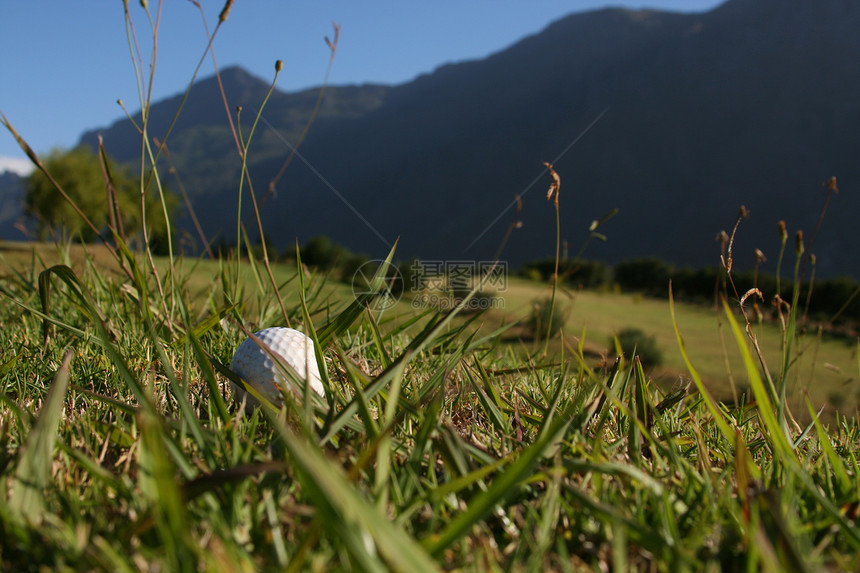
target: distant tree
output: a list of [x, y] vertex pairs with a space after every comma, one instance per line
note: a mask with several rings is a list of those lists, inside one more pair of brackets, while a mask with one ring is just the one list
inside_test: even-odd
[[[559, 276], [567, 284], [574, 287], [593, 289], [603, 286], [609, 282], [609, 268], [605, 263], [598, 261], [590, 261], [579, 258], [559, 261]], [[555, 258], [547, 258], [527, 263], [520, 269], [519, 274], [527, 278], [535, 278], [539, 276], [541, 280], [550, 280], [555, 270]]]
[[860, 297], [857, 296], [860, 291], [860, 284], [855, 279], [843, 276], [826, 280], [817, 282], [812, 295], [811, 313], [827, 319], [836, 318], [834, 322], [839, 324], [849, 320], [860, 320]]
[[650, 296], [664, 297], [668, 294], [669, 282], [673, 273], [672, 267], [658, 258], [642, 258], [622, 262], [616, 265], [613, 272], [615, 281], [624, 289], [642, 292]]
[[263, 253], [263, 243], [265, 242], [267, 256], [271, 261], [275, 261], [279, 259], [279, 256], [277, 247], [269, 236], [265, 236], [263, 241], [259, 236], [255, 241], [252, 249], [255, 259], [262, 259]]
[[301, 247], [300, 254], [304, 264], [326, 270], [330, 270], [340, 263], [349, 255], [349, 251], [342, 246], [333, 242], [327, 236], [316, 236], [309, 239], [305, 245]]
[[[672, 274], [672, 292], [675, 299], [701, 303], [713, 302], [723, 277], [723, 271], [716, 267], [711, 267], [696, 269], [686, 268], [675, 269]], [[668, 295], [668, 288], [660, 297], [665, 299]]]
[[411, 291], [419, 291], [424, 288], [426, 281], [425, 270], [420, 260], [414, 257], [404, 262], [399, 262], [397, 266], [402, 278], [402, 284], [405, 289]]
[[349, 253], [341, 260], [339, 265], [340, 269], [340, 280], [348, 284], [354, 284], [354, 286], [361, 287], [356, 283], [363, 274], [359, 273], [359, 269], [366, 270], [369, 269], [363, 269], [363, 265], [369, 261], [368, 256], [361, 254], [353, 254]]
[[[68, 151], [56, 149], [43, 159], [46, 169], [80, 210], [93, 223], [99, 234], [106, 231], [109, 220], [109, 211], [105, 184], [98, 156], [88, 147], [80, 146]], [[28, 178], [25, 199], [25, 212], [35, 219], [39, 236], [43, 241], [53, 233], [59, 233], [84, 242], [94, 241], [99, 235], [85, 223], [72, 206], [41, 171], [36, 171]], [[109, 162], [110, 171], [116, 191], [117, 204], [123, 229], [130, 241], [142, 238], [140, 195], [140, 184], [127, 167]], [[146, 222], [152, 248], [157, 251], [165, 248], [167, 224], [157, 191], [154, 187], [145, 193]], [[168, 193], [166, 197], [169, 217], [177, 201]]]
[[[67, 152], [55, 148], [43, 161], [48, 171], [82, 212], [98, 227], [107, 222], [107, 209], [103, 179], [98, 160], [88, 148], [80, 147]], [[59, 230], [88, 242], [96, 238], [94, 231], [88, 227], [70, 204], [65, 201], [47, 177], [39, 170], [28, 178], [25, 199], [25, 212], [36, 220], [40, 239], [46, 240], [52, 231]]]

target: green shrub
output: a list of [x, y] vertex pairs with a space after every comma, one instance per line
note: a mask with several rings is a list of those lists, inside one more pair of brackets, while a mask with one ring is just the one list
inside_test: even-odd
[[[595, 289], [607, 284], [610, 277], [609, 267], [605, 263], [598, 261], [590, 261], [582, 259], [572, 259], [559, 262], [559, 275], [564, 284], [576, 287]], [[550, 280], [555, 272], [555, 258], [548, 258], [527, 263], [517, 272], [520, 276], [534, 280]]]
[[551, 305], [551, 299], [547, 297], [533, 302], [531, 311], [526, 323], [526, 327], [531, 337], [537, 340], [545, 339], [548, 327], [551, 327], [551, 337], [555, 337], [564, 326], [567, 319], [567, 314], [557, 300], [554, 306]]
[[[496, 295], [491, 292], [479, 290], [468, 301], [462, 311], [467, 313], [472, 312], [476, 312], [496, 307], [500, 301]], [[452, 300], [452, 306], [459, 304], [468, 296], [472, 289], [473, 285], [458, 281], [454, 281], [449, 284], [448, 290]]]
[[309, 239], [301, 248], [300, 252], [303, 263], [311, 267], [316, 267], [325, 270], [333, 269], [349, 255], [349, 251], [344, 247], [332, 241], [327, 236], [316, 236]]
[[[367, 255], [347, 253], [339, 262], [339, 281], [356, 286], [369, 286], [365, 281], [373, 276], [372, 274], [365, 274], [375, 270], [375, 267], [369, 267], [365, 268], [365, 264], [369, 261]], [[363, 272], [359, 273], [360, 268]], [[357, 283], [358, 279], [362, 282]]]
[[665, 297], [668, 290], [669, 282], [672, 276], [673, 270], [672, 266], [659, 259], [651, 257], [630, 260], [619, 263], [613, 269], [614, 279], [624, 290], [641, 292], [649, 296]]
[[398, 268], [402, 279], [403, 289], [411, 292], [415, 292], [419, 291], [425, 287], [426, 279], [424, 273], [424, 269], [421, 263], [418, 259], [414, 257], [406, 261], [399, 263]]
[[[627, 359], [631, 359], [634, 355], [638, 356], [643, 365], [652, 367], [661, 364], [663, 359], [662, 354], [657, 345], [656, 338], [648, 335], [638, 328], [626, 328], [617, 333], [616, 337], [623, 353]], [[614, 338], [610, 340], [610, 349], [615, 349]]]

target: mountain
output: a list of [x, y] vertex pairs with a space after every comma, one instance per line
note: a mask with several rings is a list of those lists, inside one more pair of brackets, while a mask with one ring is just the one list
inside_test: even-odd
[[[701, 15], [608, 9], [572, 15], [486, 59], [444, 66], [409, 83], [391, 87], [372, 85], [329, 88], [307, 139], [262, 209], [265, 230], [280, 247], [323, 233], [355, 250], [379, 257], [398, 236], [400, 258], [485, 260], [492, 256], [514, 217], [522, 221], [502, 255], [512, 265], [554, 254], [555, 212], [544, 196], [550, 182], [541, 162], [553, 161], [562, 181], [560, 206], [563, 238], [573, 254], [586, 242], [590, 223], [616, 207], [620, 213], [599, 229], [609, 240], [590, 243], [585, 256], [611, 262], [652, 255], [683, 266], [715, 265], [719, 260], [718, 231], [733, 227], [739, 207], [746, 204], [751, 216], [738, 229], [733, 255], [739, 268], [752, 266], [754, 248], [760, 248], [774, 265], [779, 250], [777, 222], [784, 219], [792, 232], [802, 228], [808, 240], [815, 232], [829, 176], [837, 176], [842, 193], [833, 197], [814, 245], [820, 274], [860, 274], [860, 251], [853, 247], [854, 217], [860, 211], [858, 141], [860, 127], [860, 5], [852, 0], [732, 0]], [[234, 240], [240, 164], [216, 82], [211, 77], [196, 83], [168, 143], [174, 163], [208, 234]], [[290, 94], [274, 91], [247, 156], [258, 200], [287, 157], [316, 102], [317, 90]], [[236, 67], [221, 73], [231, 110], [241, 104], [243, 131], [246, 135], [269, 85]], [[102, 131], [108, 152], [127, 162], [139, 157], [139, 136], [125, 119]], [[153, 105], [149, 134], [162, 137], [182, 98], [176, 97]], [[246, 224], [253, 228], [248, 195], [241, 202]], [[522, 213], [510, 208], [517, 194], [522, 198]], [[81, 141], [93, 145], [97, 134], [91, 131]]]
[[24, 215], [23, 203], [24, 191], [24, 183], [22, 178], [12, 171], [1, 171], [0, 176], [0, 240], [20, 240], [26, 237], [15, 225]]

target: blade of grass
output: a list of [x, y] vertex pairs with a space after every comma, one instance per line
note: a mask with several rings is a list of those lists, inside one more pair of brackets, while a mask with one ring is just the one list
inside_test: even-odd
[[690, 361], [683, 338], [680, 331], [675, 313], [674, 299], [670, 282], [669, 293], [670, 314], [679, 347], [688, 370], [711, 416], [725, 439], [732, 443], [734, 438], [734, 433], [725, 418], [725, 417], [705, 387], [699, 374]]
[[57, 265], [45, 271], [46, 276], [55, 275], [68, 285], [90, 317], [97, 332], [97, 337], [106, 353], [117, 369], [120, 377], [137, 398], [142, 407], [154, 413], [154, 408], [145, 392], [111, 341], [115, 338], [107, 329], [102, 318], [103, 315], [94, 304], [92, 296], [89, 291], [80, 281], [72, 269], [64, 265]]
[[140, 470], [139, 485], [142, 493], [146, 498], [155, 518], [155, 526], [173, 571], [196, 571], [196, 558], [191, 548], [192, 544], [189, 536], [191, 529], [186, 509], [176, 477], [176, 471], [168, 456], [165, 440], [165, 431], [156, 415], [142, 411], [139, 421], [141, 436], [139, 455]]
[[756, 399], [758, 410], [765, 427], [765, 434], [784, 459], [797, 460], [790, 444], [790, 437], [785, 434], [782, 426], [779, 422], [771, 398], [747, 345], [746, 338], [728, 304], [724, 299], [723, 304], [729, 325], [734, 336], [746, 370], [750, 385]]
[[424, 539], [423, 544], [431, 555], [438, 556], [441, 552], [459, 539], [477, 523], [481, 521], [498, 504], [511, 495], [539, 462], [562, 438], [573, 419], [574, 410], [578, 405], [572, 404], [557, 416], [555, 422], [538, 436], [534, 443], [522, 451], [515, 461], [496, 477], [486, 491], [482, 492], [471, 500], [467, 509], [459, 513], [441, 533], [434, 534]]
[[70, 365], [74, 352], [69, 349], [65, 353], [61, 364], [54, 378], [39, 415], [29, 433], [20, 455], [14, 478], [14, 488], [8, 503], [10, 512], [22, 521], [37, 526], [41, 524], [46, 514], [44, 491], [50, 482], [52, 461], [57, 434], [70, 377]]
[[392, 360], [385, 346], [376, 320], [368, 306], [365, 315], [367, 319], [367, 323], [372, 333], [373, 339], [379, 353], [383, 369], [391, 365]]
[[434, 572], [438, 570], [436, 564], [414, 540], [356, 492], [339, 468], [326, 459], [316, 446], [312, 446], [279, 421], [272, 419], [290, 455], [290, 460], [302, 478], [303, 486], [314, 500], [318, 510], [334, 519], [323, 519], [323, 526], [332, 537], [343, 540], [351, 556], [368, 569], [384, 571], [388, 570], [407, 571], [411, 573]]
[[333, 337], [341, 334], [365, 311], [367, 304], [383, 286], [388, 270], [391, 265], [398, 242], [396, 240], [384, 261], [379, 267], [368, 285], [365, 292], [361, 293], [357, 298], [344, 309], [338, 313], [336, 317], [320, 328], [318, 333], [320, 342], [325, 345]]
[[814, 423], [818, 438], [819, 445], [830, 468], [830, 472], [836, 479], [839, 489], [839, 493], [843, 495], [847, 495], [856, 491], [851, 482], [850, 478], [843, 462], [834, 449], [828, 433], [823, 426], [807, 395], [806, 402], [810, 417]]

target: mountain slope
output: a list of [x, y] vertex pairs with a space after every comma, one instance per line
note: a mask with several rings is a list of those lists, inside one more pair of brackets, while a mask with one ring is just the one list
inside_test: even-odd
[[18, 175], [11, 171], [1, 171], [0, 176], [0, 240], [20, 240], [25, 238], [24, 233], [15, 226], [24, 215], [23, 201], [24, 193], [24, 180]]
[[[621, 213], [602, 229], [610, 240], [589, 246], [586, 255], [611, 261], [640, 256], [657, 256], [679, 264], [698, 266], [718, 262], [717, 232], [732, 226], [741, 203], [750, 208], [751, 219], [741, 224], [735, 247], [736, 264], [749, 267], [753, 249], [760, 248], [775, 262], [778, 246], [776, 226], [780, 219], [812, 236], [825, 195], [821, 183], [834, 174], [847, 192], [835, 197], [814, 246], [822, 274], [859, 273], [860, 253], [853, 248], [853, 217], [860, 209], [860, 195], [850, 192], [860, 181], [857, 135], [860, 131], [860, 48], [860, 6], [849, 0], [732, 0], [711, 12], [693, 15], [611, 9], [573, 15], [485, 60], [448, 65], [399, 87], [364, 86], [329, 89], [319, 118], [301, 149], [303, 160], [295, 160], [264, 207], [266, 230], [280, 246], [324, 233], [354, 249], [377, 256], [400, 235], [400, 255], [431, 259], [490, 258], [515, 214], [509, 207], [518, 193], [523, 199], [522, 228], [515, 233], [503, 254], [513, 265], [554, 252], [554, 212], [543, 196], [550, 179], [542, 174], [542, 161], [553, 161], [562, 179], [561, 204], [563, 236], [573, 254], [585, 241], [590, 222], [617, 206]], [[179, 124], [169, 144], [209, 232], [221, 230], [234, 237], [239, 162], [212, 79], [200, 82], [188, 103], [201, 113]], [[317, 93], [275, 95], [263, 114], [275, 129], [265, 128], [248, 155], [258, 196], [262, 195], [290, 150], [282, 141], [295, 142]], [[228, 88], [231, 105], [242, 101], [245, 125], [268, 85], [245, 77], [246, 89]], [[130, 159], [111, 142], [120, 122], [104, 136], [110, 153]], [[605, 111], [605, 115], [579, 139], [586, 127]]]

